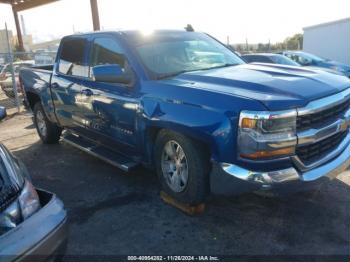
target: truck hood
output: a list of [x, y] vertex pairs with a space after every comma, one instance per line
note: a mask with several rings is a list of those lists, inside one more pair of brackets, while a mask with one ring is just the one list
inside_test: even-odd
[[311, 101], [337, 93], [349, 87], [350, 87], [350, 81], [345, 77], [325, 72], [298, 67], [268, 64], [245, 64], [241, 65], [215, 69], [190, 72], [184, 73], [173, 78], [164, 81], [170, 81], [172, 84], [207, 90], [213, 92], [225, 93], [229, 95], [240, 96], [260, 101], [270, 110], [282, 110], [304, 106]]

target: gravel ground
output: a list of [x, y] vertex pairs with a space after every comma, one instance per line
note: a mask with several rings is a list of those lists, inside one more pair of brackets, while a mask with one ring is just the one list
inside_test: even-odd
[[68, 211], [70, 229], [68, 246], [66, 254], [105, 255], [115, 254], [124, 255], [156, 255], [163, 254], [181, 255], [185, 254], [200, 255], [220, 255], [303, 254], [350, 254], [350, 171], [345, 172], [337, 179], [312, 192], [299, 194], [285, 198], [269, 198], [248, 194], [232, 198], [213, 197], [208, 200], [205, 214], [194, 217], [187, 216], [178, 210], [163, 203], [159, 196], [160, 188], [154, 173], [142, 168], [127, 174], [64, 143], [49, 146], [41, 144], [28, 114], [20, 114], [8, 119], [0, 124], [0, 140], [17, 156], [26, 164], [36, 186], [55, 192], [63, 201]]

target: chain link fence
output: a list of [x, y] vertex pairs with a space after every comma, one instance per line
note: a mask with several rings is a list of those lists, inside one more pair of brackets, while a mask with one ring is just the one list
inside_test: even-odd
[[23, 92], [19, 78], [19, 72], [21, 68], [25, 67], [29, 67], [37, 65], [45, 65], [53, 63], [57, 52], [45, 51], [37, 51], [35, 52], [26, 52], [4, 53], [0, 53], [0, 105], [7, 109], [8, 114], [11, 114], [22, 111], [23, 99]]

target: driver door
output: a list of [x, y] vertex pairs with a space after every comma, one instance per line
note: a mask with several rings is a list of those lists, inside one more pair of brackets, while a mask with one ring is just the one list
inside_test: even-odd
[[128, 63], [123, 50], [115, 38], [104, 36], [98, 36], [92, 40], [90, 55], [90, 78], [82, 83], [82, 99], [84, 106], [84, 118], [86, 121], [86, 128], [89, 135], [93, 140], [113, 149], [117, 148], [119, 149], [124, 148], [128, 150], [136, 148], [135, 130], [136, 128], [136, 114], [138, 106], [138, 100], [135, 95], [135, 90], [132, 86], [120, 83], [110, 83], [93, 81], [92, 69], [94, 66], [110, 64], [118, 64], [123, 70], [127, 70]]

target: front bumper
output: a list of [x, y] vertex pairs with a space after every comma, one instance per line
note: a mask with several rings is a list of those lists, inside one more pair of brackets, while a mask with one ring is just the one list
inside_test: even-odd
[[65, 246], [67, 239], [67, 225], [66, 212], [62, 203], [55, 195], [45, 191], [37, 190], [42, 203], [42, 208], [15, 228], [0, 237], [0, 261], [32, 261], [35, 255], [35, 261], [46, 260], [54, 255]]
[[323, 165], [305, 172], [301, 172], [293, 167], [286, 169], [267, 172], [258, 172], [246, 169], [234, 164], [220, 163], [214, 164], [210, 179], [211, 190], [212, 194], [229, 195], [239, 194], [245, 192], [262, 190], [291, 191], [299, 191], [308, 188], [321, 181], [334, 179], [338, 175], [347, 169], [350, 165], [350, 142], [342, 152], [335, 158]]

